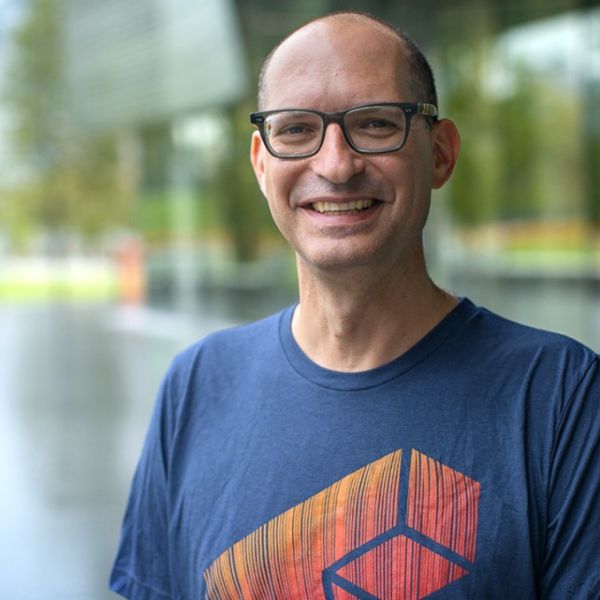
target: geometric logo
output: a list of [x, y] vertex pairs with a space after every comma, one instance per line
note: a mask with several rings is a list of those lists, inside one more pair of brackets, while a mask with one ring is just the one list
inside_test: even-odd
[[[312, 600], [399, 600], [424, 598], [468, 574], [475, 560], [480, 484], [467, 476], [415, 450], [405, 460], [410, 462], [403, 467], [402, 450], [397, 450], [353, 472], [306, 500], [273, 518], [222, 553], [204, 572], [208, 599], [289, 600], [305, 599]], [[401, 477], [402, 468], [409, 472]]]

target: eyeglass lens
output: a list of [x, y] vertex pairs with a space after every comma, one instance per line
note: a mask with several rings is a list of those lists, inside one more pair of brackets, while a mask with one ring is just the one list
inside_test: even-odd
[[[404, 112], [401, 108], [393, 106], [369, 106], [351, 110], [344, 115], [343, 122], [347, 137], [356, 149], [369, 152], [382, 152], [401, 147], [406, 138], [407, 120]], [[273, 151], [283, 156], [294, 156], [308, 154], [317, 150], [321, 144], [324, 133], [324, 123], [320, 114], [304, 111], [286, 111], [274, 113], [266, 117], [264, 127], [266, 138]]]

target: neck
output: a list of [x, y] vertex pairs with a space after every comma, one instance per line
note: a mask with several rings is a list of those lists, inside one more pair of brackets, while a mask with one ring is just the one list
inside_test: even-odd
[[387, 363], [407, 351], [446, 316], [457, 303], [457, 299], [437, 287], [428, 276], [422, 258], [411, 267], [378, 274], [371, 267], [346, 270], [330, 276], [312, 271], [299, 258], [298, 263], [300, 302], [292, 320], [292, 332], [297, 342], [308, 357], [321, 366], [337, 371], [354, 372], [372, 369]]

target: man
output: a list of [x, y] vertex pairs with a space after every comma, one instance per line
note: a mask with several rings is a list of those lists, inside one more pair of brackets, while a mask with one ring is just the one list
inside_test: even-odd
[[213, 335], [179, 355], [164, 381], [132, 489], [111, 588], [129, 598], [362, 599], [385, 598], [600, 598], [599, 508], [600, 476], [600, 369], [597, 355], [574, 341], [514, 324], [436, 288], [427, 274], [421, 240], [432, 191], [448, 181], [459, 153], [459, 135], [451, 121], [437, 118], [435, 91], [429, 67], [414, 44], [387, 25], [360, 13], [341, 13], [320, 18], [295, 31], [272, 52], [263, 70], [251, 149], [252, 165], [277, 225], [297, 253], [299, 305], [257, 323]]

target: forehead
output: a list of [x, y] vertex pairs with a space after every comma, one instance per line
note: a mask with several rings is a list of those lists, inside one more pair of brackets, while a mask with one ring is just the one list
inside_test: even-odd
[[340, 110], [356, 104], [381, 101], [412, 101], [410, 76], [403, 43], [394, 33], [381, 24], [362, 18], [345, 17], [328, 19], [313, 23], [299, 30], [282, 43], [272, 57], [265, 76], [264, 109], [272, 109], [288, 107], [302, 107], [326, 110]]

